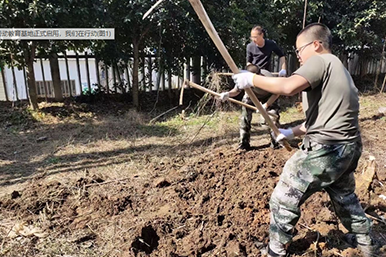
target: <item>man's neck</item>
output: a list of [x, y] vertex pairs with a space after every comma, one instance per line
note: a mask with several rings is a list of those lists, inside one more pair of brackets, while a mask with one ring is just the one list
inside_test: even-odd
[[264, 47], [265, 45], [265, 39], [263, 39], [263, 41], [259, 43], [256, 43], [256, 45], [260, 48]]

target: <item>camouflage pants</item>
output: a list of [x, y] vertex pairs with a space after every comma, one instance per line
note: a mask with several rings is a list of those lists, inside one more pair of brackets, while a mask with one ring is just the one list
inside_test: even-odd
[[272, 194], [270, 202], [271, 219], [270, 224], [270, 247], [272, 250], [279, 245], [285, 245], [291, 242], [293, 230], [300, 216], [300, 206], [314, 193], [318, 191], [325, 190], [329, 195], [336, 213], [347, 230], [355, 234], [368, 234], [370, 229], [371, 223], [365, 214], [354, 192], [355, 186], [354, 172], [356, 168], [361, 155], [362, 147], [361, 142], [333, 145], [325, 145], [314, 143], [308, 143], [304, 140], [301, 151], [300, 149], [289, 159], [285, 165], [279, 181]]
[[[243, 106], [242, 109], [242, 114], [240, 118], [240, 144], [247, 145], [249, 145], [250, 141], [250, 136], [251, 126], [252, 116], [255, 111], [251, 109], [247, 108]], [[279, 113], [279, 106], [275, 103], [268, 107], [268, 110], [272, 110], [276, 111], [274, 113], [279, 116], [279, 119], [276, 120], [275, 123], [276, 126], [279, 126], [279, 120], [280, 118]], [[244, 96], [242, 100], [242, 102], [246, 103], [250, 105], [255, 106], [254, 105], [250, 98]], [[273, 142], [276, 144], [275, 140], [272, 136], [271, 133], [269, 133], [271, 137], [271, 142]]]

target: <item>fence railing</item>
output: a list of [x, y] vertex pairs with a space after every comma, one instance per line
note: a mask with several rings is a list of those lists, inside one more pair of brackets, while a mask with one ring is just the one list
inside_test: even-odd
[[[59, 56], [62, 93], [64, 97], [67, 97], [79, 95], [86, 91], [93, 91], [98, 88], [106, 91], [106, 93], [126, 93], [130, 91], [132, 87], [133, 70], [132, 69], [133, 63], [132, 59], [123, 66], [121, 62], [109, 68], [99, 61], [95, 56], [86, 54], [82, 55], [71, 55]], [[139, 91], [151, 91], [158, 90], [163, 91], [181, 87], [185, 77], [189, 79], [194, 76], [192, 69], [193, 61], [183, 66], [178, 75], [172, 75], [170, 71], [164, 70], [158, 73], [157, 68], [158, 60], [156, 56], [149, 55], [140, 57], [139, 74]], [[1, 70], [0, 85], [0, 100], [13, 101], [28, 98], [25, 69], [19, 70], [14, 67], [7, 67]], [[339, 56], [351, 75], [386, 74], [386, 59], [376, 59], [364, 61], [357, 54], [350, 54], [345, 56]], [[36, 85], [38, 97], [47, 98], [54, 98], [54, 93], [50, 70], [49, 61], [39, 57], [34, 65], [35, 71]], [[299, 64], [295, 55], [291, 54], [287, 56], [287, 66], [288, 74], [290, 74], [298, 68]], [[278, 57], [273, 55], [271, 63], [271, 69], [274, 73], [280, 70]], [[206, 62], [202, 57], [200, 64], [201, 70], [201, 81], [208, 67], [203, 67]]]

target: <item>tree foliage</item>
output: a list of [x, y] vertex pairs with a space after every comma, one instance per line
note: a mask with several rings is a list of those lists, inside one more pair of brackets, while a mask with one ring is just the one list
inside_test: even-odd
[[[157, 0], [87, 0], [83, 1], [71, 0], [12, 0], [0, 0], [0, 26], [4, 28], [52, 28], [97, 27], [115, 28], [115, 41], [37, 41], [31, 42], [15, 41], [0, 41], [2, 62], [26, 67], [28, 59], [26, 55], [38, 53], [44, 55], [63, 52], [67, 49], [80, 50], [88, 47], [108, 66], [126, 66], [134, 56], [133, 93], [134, 105], [138, 107], [138, 76], [141, 54], [153, 54], [159, 58], [155, 68], [159, 70], [167, 70], [174, 74], [182, 75], [183, 64], [192, 57], [203, 56], [208, 67], [218, 69], [226, 67], [225, 63], [187, 0], [165, 0], [146, 20], [141, 19], [145, 13]], [[268, 30], [267, 37], [275, 40], [288, 52], [293, 51], [297, 33], [303, 28], [304, 0], [201, 0], [220, 37], [238, 66], [242, 67], [245, 63], [245, 47], [249, 40], [250, 29], [255, 25], [260, 24]], [[386, 35], [386, 2], [382, 0], [365, 0], [319, 1], [308, 0], [306, 24], [319, 21], [329, 26], [334, 34], [335, 51], [342, 53], [355, 52], [361, 55], [363, 59], [379, 57], [383, 41]]]

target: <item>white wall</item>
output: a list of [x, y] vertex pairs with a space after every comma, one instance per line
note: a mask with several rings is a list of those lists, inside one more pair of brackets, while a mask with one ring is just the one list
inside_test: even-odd
[[[15, 66], [15, 72], [17, 85], [18, 95], [19, 99], [27, 99], [25, 81], [23, 70], [18, 70]], [[10, 101], [16, 101], [16, 94], [14, 89], [13, 80], [12, 69], [9, 67], [5, 67], [4, 69], [7, 87], [8, 96]], [[76, 86], [76, 90], [75, 95], [80, 95], [80, 87], [78, 79], [78, 73], [75, 58], [68, 58], [69, 71], [70, 75], [70, 80], [75, 80]], [[89, 57], [88, 61], [89, 65], [90, 77], [90, 81], [91, 85], [97, 83], [97, 79], [95, 63], [95, 59]], [[81, 79], [81, 83], [84, 85], [83, 88], [87, 88], [87, 76], [86, 63], [84, 58], [79, 60], [80, 65]], [[34, 64], [35, 74], [35, 81], [43, 81], [43, 78], [40, 60], [36, 59]], [[59, 64], [60, 76], [62, 81], [67, 81], [67, 74], [65, 62], [65, 58], [59, 58]], [[51, 71], [48, 59], [46, 60], [43, 59], [43, 66], [45, 78], [46, 81], [52, 81]], [[0, 101], [5, 101], [6, 100], [3, 87], [4, 88], [2, 80], [1, 79], [0, 90]]]
[[[87, 74], [86, 63], [84, 58], [79, 59], [81, 78], [81, 82], [82, 86], [79, 84], [77, 67], [75, 58], [68, 58], [69, 71], [70, 75], [70, 80], [75, 80], [75, 87], [76, 91], [74, 95], [81, 95], [81, 90], [88, 89], [87, 82]], [[15, 72], [17, 84], [18, 96], [19, 100], [27, 99], [27, 95], [25, 82], [25, 78], [23, 74], [23, 70], [18, 70], [15, 66]], [[14, 89], [13, 77], [11, 68], [6, 66], [4, 70], [9, 101], [16, 101], [16, 93]], [[88, 58], [91, 88], [92, 86], [98, 83], [96, 71], [95, 60], [94, 58]], [[35, 74], [35, 81], [43, 81], [43, 78], [40, 59], [36, 59], [34, 64]], [[67, 76], [65, 60], [64, 58], [59, 58], [59, 64], [60, 76], [62, 81], [67, 81]], [[46, 81], [52, 81], [51, 71], [48, 58], [47, 60], [43, 59], [43, 66], [45, 78]], [[100, 63], [99, 69], [101, 86], [106, 86], [106, 79], [102, 70], [103, 65]], [[6, 101], [3, 83], [0, 76], [0, 101]], [[172, 88], [177, 88], [180, 78], [180, 87], [182, 83], [182, 79], [177, 76], [172, 76]], [[154, 69], [152, 72], [152, 82], [153, 86], [152, 90], [156, 90], [157, 73]], [[109, 69], [109, 85], [111, 90], [113, 90], [113, 74], [111, 66]], [[129, 74], [130, 84], [132, 84], [132, 71], [129, 67]], [[127, 77], [126, 70], [124, 74], [120, 74], [122, 78], [126, 81]], [[74, 51], [68, 51], [66, 55], [75, 55]], [[168, 88], [168, 82], [165, 81], [165, 87]], [[148, 69], [146, 65], [145, 72], [148, 73]], [[165, 79], [166, 81], [168, 76], [165, 73]], [[143, 74], [139, 74], [140, 80]], [[156, 61], [154, 58], [152, 62]], [[117, 82], [119, 81], [117, 77]]]

